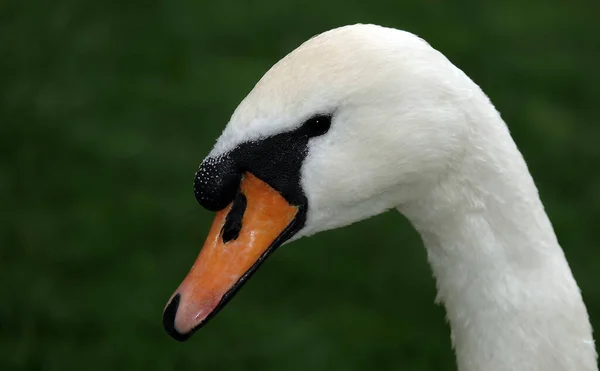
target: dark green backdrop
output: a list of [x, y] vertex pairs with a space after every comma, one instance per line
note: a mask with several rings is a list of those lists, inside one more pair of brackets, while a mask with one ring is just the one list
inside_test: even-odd
[[302, 240], [279, 250], [220, 314], [187, 343], [176, 343], [164, 333], [161, 323], [162, 307], [189, 269], [203, 241], [213, 215], [197, 206], [192, 193], [192, 175], [240, 100], [271, 65], [313, 34], [344, 24], [372, 22], [409, 30], [427, 39], [480, 84], [501, 111], [526, 158], [586, 300], [594, 326], [600, 329], [600, 230], [600, 72], [600, 1], [501, 1], [496, 2], [423, 0], [237, 1], [166, 0], [158, 1], [6, 0], [0, 4], [0, 303], [0, 370], [8, 370], [394, 370], [453, 370], [454, 362], [443, 310], [433, 304], [435, 288], [418, 235], [398, 213], [389, 213], [351, 227]]

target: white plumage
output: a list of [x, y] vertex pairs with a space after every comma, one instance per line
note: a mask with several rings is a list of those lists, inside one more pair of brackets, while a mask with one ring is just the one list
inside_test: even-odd
[[478, 86], [441, 54], [421, 39], [407, 32], [371, 25], [353, 25], [332, 30], [309, 40], [270, 69], [238, 107], [211, 154], [215, 156], [243, 142], [291, 130], [316, 113], [333, 113], [333, 124], [327, 135], [310, 140], [308, 155], [302, 169], [302, 185], [310, 204], [306, 225], [293, 239], [349, 224], [393, 208], [404, 214], [421, 234], [438, 286], [438, 301], [445, 306], [452, 331], [458, 366], [461, 371], [597, 371], [596, 355], [588, 315], [579, 290], [541, 202], [527, 167], [498, 112]]

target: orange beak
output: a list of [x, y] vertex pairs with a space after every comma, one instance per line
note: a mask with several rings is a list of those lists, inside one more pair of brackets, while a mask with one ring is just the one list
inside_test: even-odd
[[186, 340], [225, 304], [274, 249], [291, 236], [286, 236], [293, 225], [300, 207], [290, 205], [279, 193], [264, 182], [247, 172], [241, 182], [240, 192], [232, 204], [217, 213], [205, 243], [189, 273], [171, 298], [163, 313], [163, 324], [167, 332], [176, 339], [182, 341]]

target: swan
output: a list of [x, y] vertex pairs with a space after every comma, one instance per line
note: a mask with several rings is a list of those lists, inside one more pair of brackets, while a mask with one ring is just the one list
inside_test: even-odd
[[599, 370], [589, 317], [577, 284], [547, 216], [528, 168], [499, 113], [477, 85], [427, 42], [409, 32], [373, 25], [358, 24], [334, 29], [311, 38], [273, 66], [238, 106], [209, 154], [202, 162], [194, 178], [194, 191], [199, 204], [217, 214], [194, 266], [166, 305], [162, 322], [169, 335], [182, 342], [214, 316], [278, 246], [321, 231], [342, 227], [394, 208], [404, 215], [421, 235], [437, 285], [437, 301], [445, 307], [459, 371], [578, 371]]

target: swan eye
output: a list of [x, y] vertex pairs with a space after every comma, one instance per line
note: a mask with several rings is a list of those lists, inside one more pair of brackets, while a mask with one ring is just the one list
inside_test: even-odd
[[318, 115], [309, 119], [305, 122], [303, 126], [307, 131], [309, 136], [312, 137], [319, 136], [325, 134], [329, 129], [331, 125], [331, 121], [332, 119], [331, 115]]

